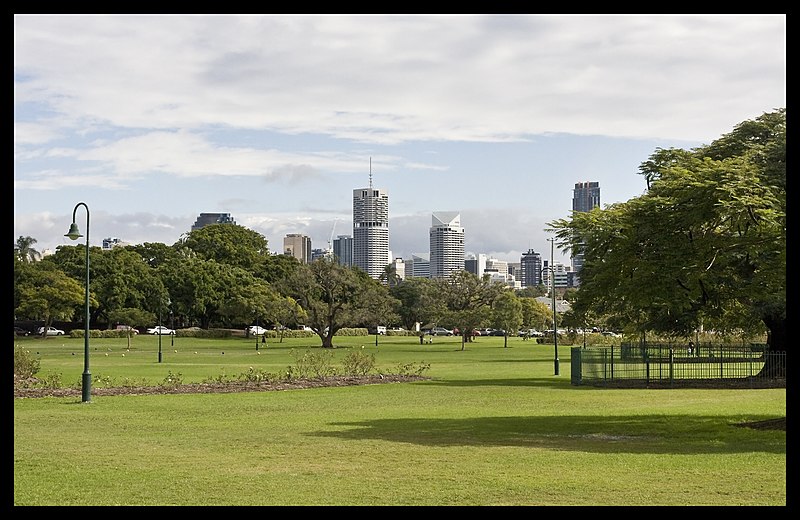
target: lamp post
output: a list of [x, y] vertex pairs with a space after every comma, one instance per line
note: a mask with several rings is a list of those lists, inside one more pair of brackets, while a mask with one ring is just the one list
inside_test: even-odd
[[171, 307], [171, 301], [170, 303], [170, 320], [172, 333], [171, 334], [171, 346], [175, 347], [174, 346], [175, 331], [174, 324], [174, 316], [173, 311]]
[[255, 318], [256, 323], [255, 334], [254, 333], [255, 339], [255, 348], [258, 352], [259, 348], [259, 325], [258, 314], [256, 314], [256, 320]]
[[554, 358], [554, 375], [559, 375], [558, 341], [557, 334], [557, 317], [556, 306], [555, 283], [555, 272], [553, 250], [554, 252], [554, 238], [546, 239], [551, 242], [551, 258], [550, 262], [552, 303], [553, 319]]
[[162, 318], [161, 320], [162, 312], [162, 300], [159, 294], [159, 306], [158, 329], [158, 363], [162, 363], [162, 330], [161, 326]]
[[88, 206], [84, 202], [80, 202], [73, 208], [73, 216], [72, 223], [68, 232], [65, 236], [72, 240], [76, 240], [82, 236], [75, 222], [76, 212], [79, 206], [83, 206], [86, 210], [86, 241], [85, 264], [86, 269], [85, 280], [85, 319], [84, 352], [84, 370], [82, 376], [82, 402], [87, 403], [91, 401], [91, 375], [89, 369], [89, 336], [90, 338], [89, 325], [90, 314], [89, 307], [89, 288], [90, 282], [89, 259], [89, 236], [90, 214]]

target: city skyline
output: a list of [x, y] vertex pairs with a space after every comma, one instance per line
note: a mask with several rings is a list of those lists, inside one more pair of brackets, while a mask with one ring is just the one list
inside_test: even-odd
[[457, 207], [465, 231], [464, 250], [514, 262], [528, 249], [549, 253], [547, 222], [569, 217], [573, 185], [587, 180], [601, 183], [604, 205], [628, 201], [647, 189], [638, 167], [660, 148], [692, 148], [712, 142], [741, 123], [786, 105], [786, 15], [510, 15], [14, 15], [14, 238], [30, 235], [39, 251], [75, 244], [65, 237], [76, 202], [85, 202], [91, 213], [90, 245], [115, 236], [128, 243], [158, 242], [172, 245], [188, 232], [200, 213], [224, 213], [268, 239], [270, 250], [280, 254], [285, 234], [303, 234], [324, 249], [332, 234], [352, 233], [352, 189], [366, 184], [371, 169], [374, 185], [390, 193], [389, 250], [401, 258], [428, 251], [430, 213]]

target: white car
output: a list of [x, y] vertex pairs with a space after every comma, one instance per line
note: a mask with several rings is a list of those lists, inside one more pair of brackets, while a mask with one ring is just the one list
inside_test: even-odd
[[162, 335], [170, 335], [175, 334], [175, 331], [164, 326], [158, 326], [151, 328], [147, 329], [147, 334], [157, 335], [155, 334]]
[[[60, 336], [65, 334], [65, 331], [52, 327], [48, 327], [47, 330], [46, 335], [49, 336]], [[36, 330], [39, 335], [44, 335], [45, 331], [44, 327], [40, 327]]]
[[262, 335], [266, 333], [267, 329], [259, 326], [251, 326], [247, 329], [249, 334], [254, 335]]

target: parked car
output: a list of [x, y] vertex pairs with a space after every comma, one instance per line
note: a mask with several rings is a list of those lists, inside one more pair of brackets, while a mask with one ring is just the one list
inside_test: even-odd
[[[65, 331], [58, 329], [54, 327], [48, 327], [46, 333], [47, 336], [60, 336], [65, 334]], [[40, 327], [36, 330], [39, 335], [44, 335], [45, 331], [44, 327]]]
[[480, 328], [482, 329], [478, 329], [478, 334], [476, 335], [483, 336], [487, 336], [491, 335], [491, 331], [494, 329], [488, 328]]
[[489, 336], [505, 336], [506, 334], [506, 332], [504, 330], [500, 329], [492, 329], [489, 334]]
[[387, 331], [387, 327], [385, 326], [379, 326], [381, 325], [374, 327], [369, 327], [367, 331], [371, 334], [381, 335], [385, 335]]
[[263, 335], [267, 330], [268, 329], [258, 326], [249, 326], [247, 330], [249, 335]]
[[127, 325], [116, 325], [116, 330], [126, 331], [130, 331], [134, 334], [139, 334], [139, 331], [131, 326]]
[[147, 333], [153, 335], [170, 335], [175, 334], [175, 331], [165, 326], [158, 326], [151, 328], [147, 329]]
[[31, 332], [21, 327], [14, 327], [15, 335], [16, 336], [28, 336]]
[[612, 331], [605, 331], [601, 333], [603, 336], [619, 338], [620, 337], [622, 337], [622, 335]]
[[453, 331], [447, 329], [442, 327], [434, 327], [425, 332], [433, 336], [453, 336]]

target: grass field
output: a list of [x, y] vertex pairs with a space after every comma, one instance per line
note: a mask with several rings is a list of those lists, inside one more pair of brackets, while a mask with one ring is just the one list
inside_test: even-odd
[[[554, 347], [510, 338], [506, 349], [501, 338], [479, 338], [462, 352], [459, 338], [435, 338], [433, 344], [420, 345], [416, 338], [380, 337], [338, 338], [332, 364], [354, 349], [375, 354], [376, 364], [383, 373], [394, 373], [401, 364], [430, 365], [422, 382], [250, 393], [128, 396], [92, 396], [92, 403], [81, 403], [79, 398], [14, 399], [14, 505], [412, 505], [595, 505], [640, 506], [647, 505], [786, 506], [786, 432], [737, 427], [742, 422], [786, 416], [786, 389], [739, 390], [677, 389], [603, 389], [570, 385], [570, 346], [559, 344], [559, 376], [554, 376]], [[90, 371], [99, 382], [146, 381], [155, 385], [172, 373], [188, 383], [243, 373], [252, 367], [280, 374], [309, 348], [319, 352], [317, 339], [288, 339], [256, 347], [253, 339], [204, 340], [162, 337], [162, 363], [158, 363], [158, 337], [137, 336], [128, 351], [126, 339], [92, 339]], [[65, 384], [78, 385], [83, 369], [83, 339], [53, 338], [15, 341], [41, 359], [40, 375], [58, 374]]]

